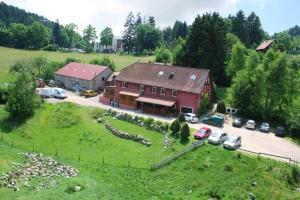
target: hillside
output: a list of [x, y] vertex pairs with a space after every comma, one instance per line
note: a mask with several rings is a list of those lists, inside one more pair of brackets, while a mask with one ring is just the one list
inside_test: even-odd
[[[221, 148], [207, 144], [168, 165], [154, 172], [149, 171], [150, 165], [185, 147], [177, 142], [173, 143], [167, 150], [163, 148], [162, 135], [131, 124], [113, 119], [109, 117], [109, 121], [120, 130], [141, 134], [151, 140], [153, 145], [149, 147], [115, 137], [108, 132], [103, 125], [95, 122], [89, 117], [93, 109], [70, 104], [58, 104], [54, 105], [46, 104], [30, 119], [24, 124], [7, 123], [5, 119], [7, 115], [2, 106], [0, 110], [1, 128], [0, 153], [0, 173], [9, 171], [12, 167], [13, 162], [21, 162], [25, 159], [16, 153], [34, 151], [48, 155], [79, 170], [80, 176], [64, 180], [60, 178], [58, 186], [38, 192], [32, 187], [28, 188], [21, 187], [19, 193], [8, 189], [0, 189], [1, 199], [66, 199], [142, 199], [209, 199], [210, 197], [226, 199], [247, 199], [249, 191], [254, 193], [258, 199], [300, 199], [300, 193], [291, 192], [293, 187], [286, 182], [291, 173], [291, 167], [285, 164], [271, 160], [253, 157], [235, 152], [226, 151]], [[69, 193], [67, 187], [80, 184], [84, 189], [79, 192]], [[65, 129], [60, 125], [64, 123]]]
[[37, 21], [42, 23], [47, 26], [47, 27], [52, 28], [54, 22], [51, 21], [42, 16], [36, 15], [38, 14], [31, 13], [17, 7], [5, 4], [5, 2], [1, 1], [0, 4], [0, 20], [7, 26], [8, 26], [12, 23], [21, 23], [27, 25], [31, 24], [33, 21]]
[[42, 56], [46, 58], [51, 61], [63, 62], [67, 58], [75, 58], [81, 60], [81, 62], [87, 63], [92, 60], [97, 58], [98, 59], [107, 56], [111, 58], [116, 64], [116, 70], [119, 70], [135, 62], [139, 61], [146, 62], [151, 61], [155, 58], [151, 57], [138, 57], [130, 55], [124, 55], [120, 56], [116, 54], [105, 54], [93, 53], [89, 54], [70, 52], [72, 53], [65, 53], [57, 51], [58, 52], [52, 52], [36, 50], [37, 51], [24, 50], [2, 47], [0, 45], [0, 82], [5, 82], [11, 80], [11, 75], [9, 75], [9, 70], [10, 66], [14, 64], [17, 60], [30, 59], [34, 57]]

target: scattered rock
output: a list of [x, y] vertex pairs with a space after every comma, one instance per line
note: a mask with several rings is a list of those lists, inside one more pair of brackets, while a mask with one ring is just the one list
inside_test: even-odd
[[81, 186], [77, 185], [75, 186], [74, 187], [74, 191], [78, 192], [79, 191], [81, 190]]
[[249, 192], [248, 195], [250, 200], [256, 200], [256, 197], [253, 193]]
[[255, 180], [253, 183], [252, 181], [252, 185], [254, 188], [257, 184], [257, 182]]
[[1, 181], [0, 183], [3, 187], [12, 188], [16, 191], [20, 191], [17, 183], [23, 182], [25, 187], [30, 187], [29, 181], [35, 177], [43, 177], [43, 181], [36, 188], [38, 191], [47, 188], [52, 187], [56, 185], [56, 180], [55, 182], [54, 177], [59, 177], [68, 178], [76, 176], [79, 174], [78, 170], [69, 166], [64, 165], [52, 159], [51, 157], [40, 154], [28, 153], [20, 153], [28, 159], [24, 165], [16, 163], [13, 163], [13, 169], [11, 172], [3, 173], [1, 177], [0, 176]]
[[300, 192], [300, 188], [293, 188], [293, 191], [296, 192]]

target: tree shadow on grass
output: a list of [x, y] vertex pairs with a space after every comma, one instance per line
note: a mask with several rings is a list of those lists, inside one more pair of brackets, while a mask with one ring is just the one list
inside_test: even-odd
[[184, 145], [188, 144], [190, 140], [189, 141], [189, 137], [188, 139], [182, 139], [180, 140], [180, 144]]
[[22, 118], [22, 119], [10, 116], [7, 116], [7, 117], [0, 119], [0, 128], [1, 132], [5, 133], [9, 133], [13, 131], [15, 129], [19, 127], [24, 124], [27, 120], [29, 118]]

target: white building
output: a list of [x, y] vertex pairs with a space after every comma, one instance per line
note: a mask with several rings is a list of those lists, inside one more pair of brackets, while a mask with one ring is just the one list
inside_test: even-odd
[[[107, 47], [107, 51], [110, 52], [115, 52], [122, 49], [123, 48], [122, 39], [120, 38], [113, 38], [113, 40], [112, 45], [108, 45]], [[99, 42], [95, 42], [97, 43], [94, 43], [94, 52], [101, 52], [101, 53], [105, 51], [106, 50], [106, 46], [105, 45], [101, 45]]]

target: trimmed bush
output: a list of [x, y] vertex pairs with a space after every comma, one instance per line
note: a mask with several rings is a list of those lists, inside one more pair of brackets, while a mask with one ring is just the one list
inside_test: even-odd
[[221, 101], [217, 103], [217, 112], [225, 114], [226, 112], [226, 107], [224, 102], [222, 101]]
[[210, 105], [209, 101], [207, 97], [204, 97], [200, 102], [198, 113], [199, 115], [204, 114], [209, 110], [210, 106]]
[[173, 136], [177, 135], [177, 134], [180, 130], [180, 124], [177, 118], [176, 120], [174, 120], [171, 124], [170, 129], [172, 133]]
[[103, 116], [105, 111], [102, 109], [96, 108], [95, 110], [94, 108], [90, 115], [92, 119], [97, 119]]
[[185, 117], [183, 113], [180, 113], [178, 117], [178, 121], [181, 122], [179, 123], [186, 122]]
[[190, 130], [188, 125], [186, 122], [182, 127], [180, 131], [180, 138], [181, 142], [187, 142], [189, 139], [190, 134]]

